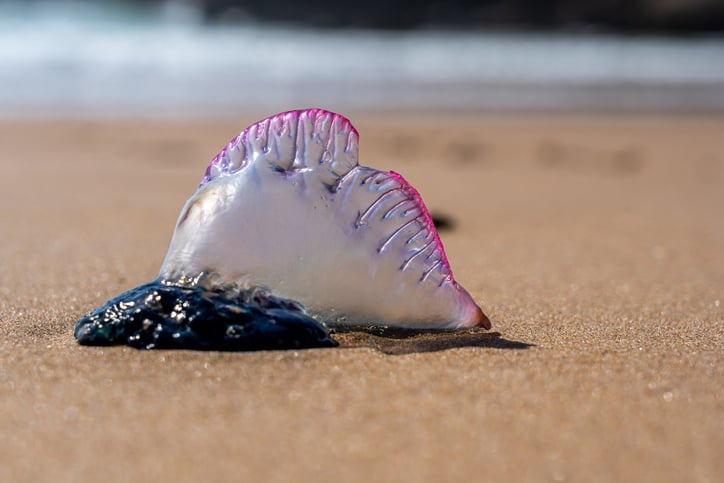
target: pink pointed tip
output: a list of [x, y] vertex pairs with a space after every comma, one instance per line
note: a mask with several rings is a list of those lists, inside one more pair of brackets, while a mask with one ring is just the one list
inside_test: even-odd
[[476, 307], [475, 320], [475, 327], [482, 327], [488, 330], [490, 330], [492, 327], [491, 321], [489, 319], [483, 312], [479, 307]]

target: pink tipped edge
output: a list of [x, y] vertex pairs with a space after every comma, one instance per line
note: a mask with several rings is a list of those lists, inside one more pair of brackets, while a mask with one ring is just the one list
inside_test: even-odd
[[450, 276], [451, 282], [455, 283], [455, 281], [443, 244], [435, 227], [434, 222], [420, 194], [402, 175], [394, 171], [389, 171], [389, 173], [401, 186], [404, 191], [415, 200], [416, 204], [420, 207], [427, 227], [434, 235], [436, 245], [440, 251], [442, 261]]
[[[444, 246], [435, 227], [434, 222], [420, 194], [401, 174], [390, 170], [389, 173], [414, 200], [421, 209], [427, 227], [434, 233], [435, 241], [440, 252], [443, 263], [449, 274], [451, 283], [458, 284], [456, 282], [445, 251]], [[480, 307], [475, 304], [475, 314], [473, 320], [475, 327], [482, 327], [488, 330], [492, 328], [491, 320], [485, 314]]]
[[283, 117], [287, 119], [296, 113], [300, 118], [303, 114], [307, 114], [311, 118], [315, 119], [324, 116], [332, 116], [332, 121], [341, 120], [342, 124], [348, 126], [354, 135], [360, 137], [358, 132], [349, 119], [342, 115], [320, 108], [309, 108], [307, 109], [291, 110], [272, 116], [271, 117], [260, 121], [256, 124], [264, 122], [268, 119], [273, 119], [279, 117]]
[[484, 329], [490, 330], [492, 327], [491, 321], [489, 319], [485, 314], [480, 307], [475, 307], [477, 308], [476, 315], [476, 326], [486, 328]]

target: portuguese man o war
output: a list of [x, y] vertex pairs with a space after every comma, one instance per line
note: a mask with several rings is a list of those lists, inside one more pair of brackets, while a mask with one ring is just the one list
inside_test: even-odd
[[399, 174], [358, 165], [358, 132], [345, 117], [318, 108], [285, 112], [254, 123], [237, 136], [211, 162], [197, 190], [182, 209], [167, 254], [156, 280], [119, 295], [77, 322], [74, 335], [82, 345], [126, 344], [142, 349], [175, 348], [206, 350], [254, 350], [337, 346], [328, 329], [338, 327], [388, 327], [406, 329], [442, 329], [491, 328], [490, 322], [466, 290], [455, 281], [435, 226], [418, 192]]

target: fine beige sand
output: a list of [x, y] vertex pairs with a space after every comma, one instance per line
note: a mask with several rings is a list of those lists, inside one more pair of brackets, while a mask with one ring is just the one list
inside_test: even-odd
[[677, 115], [349, 114], [361, 133], [361, 156], [364, 164], [401, 172], [419, 189], [432, 213], [448, 218], [452, 226], [441, 233], [456, 277], [483, 306], [499, 336], [477, 332], [392, 338], [379, 334], [339, 334], [343, 348], [281, 352], [213, 353], [78, 347], [71, 332], [77, 318], [120, 292], [154, 278], [164, 256], [178, 212], [199, 181], [209, 159], [246, 124], [267, 113], [248, 113], [236, 119], [182, 121], [0, 121], [0, 481], [336, 481], [722, 481], [724, 440], [724, 116]]

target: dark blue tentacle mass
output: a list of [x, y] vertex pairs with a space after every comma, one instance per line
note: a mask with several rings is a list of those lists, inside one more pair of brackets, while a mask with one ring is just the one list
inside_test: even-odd
[[76, 338], [83, 345], [107, 345], [126, 344], [139, 349], [179, 349], [241, 351], [333, 347], [338, 345], [324, 326], [307, 315], [299, 303], [277, 297], [262, 289], [236, 291], [215, 291], [196, 286], [183, 286], [157, 280], [128, 291], [112, 299], [77, 322], [75, 329]]

